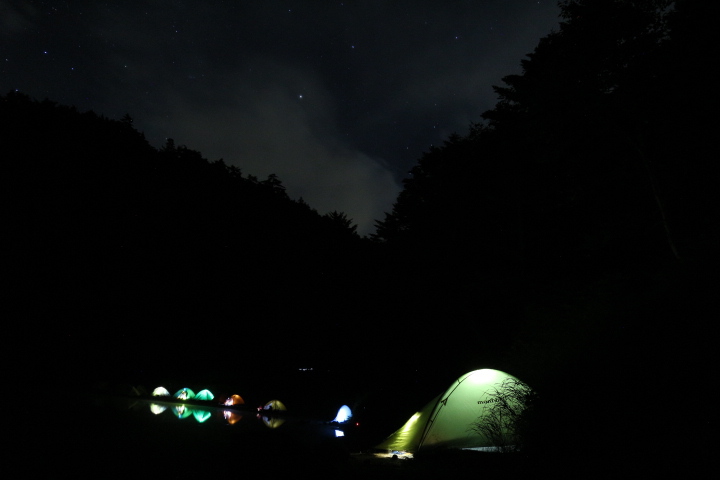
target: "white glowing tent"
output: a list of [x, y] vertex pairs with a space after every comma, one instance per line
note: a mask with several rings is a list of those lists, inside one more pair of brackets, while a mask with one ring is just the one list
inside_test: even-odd
[[403, 451], [415, 453], [420, 449], [443, 448], [474, 448], [494, 446], [490, 440], [473, 429], [473, 424], [480, 421], [487, 405], [494, 401], [490, 394], [501, 390], [502, 381], [516, 378], [506, 373], [491, 369], [483, 369], [470, 372], [460, 377], [443, 393], [433, 399], [414, 415], [400, 428], [375, 448], [396, 451]]
[[344, 406], [341, 406], [333, 422], [342, 423], [344, 423], [348, 421], [352, 416], [352, 412], [350, 408], [346, 405], [342, 405]]
[[169, 391], [165, 388], [161, 386], [158, 387], [153, 390], [152, 395], [154, 396], [170, 396], [170, 395]]

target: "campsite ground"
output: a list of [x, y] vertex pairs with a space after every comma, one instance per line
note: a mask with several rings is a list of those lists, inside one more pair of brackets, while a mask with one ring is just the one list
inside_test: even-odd
[[442, 455], [413, 458], [402, 458], [360, 452], [356, 443], [320, 436], [306, 435], [307, 428], [287, 423], [275, 430], [269, 429], [258, 420], [232, 426], [197, 422], [191, 416], [183, 420], [174, 417], [168, 412], [156, 416], [143, 408], [139, 416], [137, 409], [97, 402], [68, 401], [29, 408], [20, 412], [24, 421], [17, 444], [19, 452], [10, 456], [23, 467], [29, 476], [34, 472], [62, 472], [61, 476], [87, 477], [132, 475], [133, 478], [219, 476], [230, 478], [252, 474], [253, 478], [275, 478], [303, 475], [314, 478], [375, 479], [396, 478], [417, 479], [445, 478], [449, 475], [496, 471], [495, 478], [514, 478], [508, 468], [510, 457], [474, 452], [447, 452]]
[[362, 454], [351, 454], [346, 468], [350, 478], [365, 479], [401, 478], [414, 479], [427, 479], [448, 478], [452, 476], [464, 477], [482, 475], [502, 479], [520, 478], [520, 466], [519, 459], [510, 455], [455, 450], [433, 455], [415, 458], [400, 456], [394, 459], [392, 455]]
[[199, 423], [191, 416], [183, 420], [173, 416], [170, 411], [154, 416], [148, 408], [135, 409], [100, 402], [67, 401], [33, 406], [20, 410], [18, 417], [23, 423], [16, 445], [19, 451], [8, 456], [23, 467], [29, 478], [36, 471], [40, 474], [55, 472], [61, 477], [107, 477], [130, 475], [134, 478], [190, 478], [210, 475], [217, 478], [251, 477], [256, 478], [308, 477], [357, 480], [462, 478], [482, 476], [497, 479], [516, 479], [548, 474], [555, 478], [626, 478], [631, 469], [616, 462], [607, 450], [596, 452], [595, 456], [575, 459], [559, 451], [553, 459], [530, 458], [523, 454], [502, 454], [454, 450], [408, 458], [374, 454], [363, 450], [367, 445], [349, 438], [340, 439], [307, 434], [307, 425], [287, 423], [276, 429], [270, 429], [253, 417], [234, 425], [223, 425], [219, 422]]
[[636, 450], [623, 455], [614, 448], [578, 444], [571, 451], [566, 447], [546, 448], [542, 454], [500, 454], [455, 450], [409, 458], [372, 454], [367, 450], [379, 442], [396, 424], [400, 425], [404, 417], [388, 422], [370, 422], [379, 412], [369, 411], [361, 423], [371, 431], [359, 429], [343, 438], [317, 434], [316, 423], [294, 423], [289, 420], [279, 428], [269, 429], [253, 412], [237, 424], [229, 425], [221, 417], [201, 423], [192, 416], [179, 420], [169, 409], [158, 416], [146, 404], [124, 398], [90, 397], [54, 389], [54, 396], [41, 403], [24, 403], [15, 417], [23, 423], [17, 441], [18, 453], [8, 455], [26, 468], [29, 477], [34, 470], [63, 472], [62, 476], [108, 476], [131, 475], [136, 478], [216, 475], [231, 478], [252, 473], [253, 478], [276, 478], [306, 474], [313, 478], [374, 479], [434, 479], [460, 475], [492, 477], [496, 480], [548, 475], [554, 478], [627, 478], [630, 473], [641, 477], [648, 464], [640, 459], [640, 451]]

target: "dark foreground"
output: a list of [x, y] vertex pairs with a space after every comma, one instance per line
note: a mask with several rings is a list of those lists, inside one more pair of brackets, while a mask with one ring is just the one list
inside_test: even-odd
[[373, 417], [366, 417], [362, 426], [343, 425], [346, 436], [335, 436], [336, 425], [316, 417], [285, 418], [283, 422], [264, 421], [252, 407], [229, 420], [222, 407], [208, 408], [207, 416], [192, 413], [182, 416], [171, 403], [160, 413], [151, 409], [152, 401], [107, 395], [69, 396], [68, 392], [49, 389], [25, 400], [10, 416], [11, 423], [20, 425], [18, 435], [11, 435], [12, 446], [8, 455], [28, 479], [40, 474], [45, 478], [108, 478], [122, 476], [137, 478], [196, 478], [209, 475], [215, 478], [277, 478], [288, 477], [363, 479], [422, 479], [484, 477], [507, 479], [548, 476], [555, 478], [643, 478], [655, 471], [672, 469], [685, 474], [683, 478], [702, 478], [692, 474], [702, 468], [701, 458], [708, 458], [706, 444], [699, 442], [689, 451], [687, 439], [676, 437], [673, 442], [644, 440], [628, 435], [629, 429], [618, 431], [615, 438], [593, 439], [587, 431], [567, 432], [568, 444], [545, 443], [541, 451], [504, 454], [454, 450], [418, 455], [414, 458], [379, 456], [371, 448], [398, 426], [395, 421], [379, 422], [377, 429], [363, 430]]
[[28, 476], [51, 473], [54, 478], [105, 478], [128, 475], [134, 478], [195, 478], [208, 476], [268, 478], [303, 475], [309, 478], [421, 478], [442, 478], [452, 475], [494, 472], [494, 477], [513, 478], [515, 460], [510, 456], [472, 452], [452, 452], [432, 457], [402, 458], [382, 457], [363, 450], [362, 439], [348, 431], [348, 436], [340, 438], [327, 434], [335, 429], [325, 422], [289, 420], [277, 428], [270, 428], [251, 412], [233, 426], [216, 420], [222, 411], [214, 412], [211, 420], [200, 423], [190, 416], [181, 420], [169, 410], [159, 415], [151, 414], [147, 403], [94, 397], [88, 401], [47, 401], [18, 411], [21, 428], [16, 444], [18, 451], [14, 458]]

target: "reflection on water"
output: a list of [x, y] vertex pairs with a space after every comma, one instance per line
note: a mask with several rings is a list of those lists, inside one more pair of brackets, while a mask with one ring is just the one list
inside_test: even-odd
[[[179, 419], [186, 419], [192, 415], [198, 423], [204, 423], [209, 420], [230, 425], [235, 425], [243, 419], [243, 415], [240, 412], [229, 409], [215, 410], [215, 416], [210, 409], [184, 404], [174, 405], [169, 410]], [[264, 426], [272, 429], [276, 429], [285, 423], [286, 419], [268, 415], [265, 411], [263, 415], [245, 415], [246, 418], [255, 418], [260, 420]], [[162, 415], [168, 408], [168, 406], [152, 402], [147, 402], [150, 411], [155, 415]]]
[[192, 414], [192, 409], [188, 407], [185, 405], [179, 405], [174, 407], [174, 412], [176, 416], [180, 419], [184, 419], [188, 417]]
[[202, 423], [203, 423], [208, 420], [212, 416], [210, 412], [206, 410], [194, 409], [193, 410], [193, 415], [197, 421], [197, 422]]
[[237, 475], [239, 463], [262, 463], [264, 468], [290, 475], [309, 465], [313, 472], [317, 468], [330, 468], [336, 460], [348, 456], [349, 440], [336, 437], [337, 425], [325, 420], [302, 418], [293, 412], [259, 411], [255, 408], [238, 406], [186, 404], [168, 397], [149, 397], [145, 400], [108, 396], [97, 396], [69, 403], [46, 423], [46, 430], [29, 430], [25, 433], [41, 446], [33, 451], [59, 469], [89, 478], [110, 476], [110, 472], [144, 472], [143, 476], [186, 477], [210, 473], [214, 476]]
[[262, 420], [265, 425], [270, 428], [273, 429], [280, 427], [285, 421], [285, 419], [276, 417], [272, 417], [262, 416]]
[[233, 425], [240, 421], [244, 417], [237, 412], [229, 410], [224, 410], [223, 413], [223, 417], [225, 420], [229, 425]]
[[[215, 408], [184, 404], [175, 404], [171, 403], [165, 404], [157, 400], [140, 400], [129, 406], [129, 410], [148, 410], [156, 417], [174, 417], [180, 420], [184, 420], [192, 416], [198, 423], [231, 426], [241, 424], [249, 426], [249, 424], [260, 425], [273, 430], [278, 429], [289, 422], [294, 423], [296, 419], [273, 415], [274, 411], [282, 415], [287, 411], [282, 403], [276, 400], [271, 401], [258, 413], [219, 406]], [[336, 421], [332, 423], [319, 421], [311, 422], [306, 420], [302, 423], [315, 425], [315, 432], [323, 430], [327, 436], [338, 437], [344, 436], [342, 428]]]

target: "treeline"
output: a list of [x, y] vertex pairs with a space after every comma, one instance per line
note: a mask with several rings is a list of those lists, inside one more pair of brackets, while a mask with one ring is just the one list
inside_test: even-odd
[[654, 295], [662, 283], [683, 271], [689, 276], [708, 280], [719, 260], [720, 220], [720, 170], [712, 136], [717, 126], [717, 89], [695, 89], [693, 82], [711, 85], [718, 79], [717, 58], [703, 54], [703, 45], [716, 45], [717, 34], [708, 22], [716, 8], [703, 2], [651, 0], [639, 1], [561, 1], [562, 20], [559, 30], [546, 36], [522, 63], [522, 73], [505, 77], [503, 86], [494, 87], [500, 102], [464, 135], [452, 135], [442, 146], [429, 149], [412, 170], [391, 212], [379, 222], [375, 239], [391, 251], [398, 270], [406, 271], [419, 292], [462, 291], [462, 296], [488, 308], [469, 308], [479, 324], [494, 323], [481, 316], [493, 313], [513, 330], [527, 319], [528, 309], [571, 303], [585, 296], [613, 296], [613, 302], [636, 304], [643, 295]]
[[[604, 446], [622, 456], [660, 451], [663, 442], [685, 452], [694, 425], [712, 423], [684, 409], [686, 417], [659, 418], [665, 380], [678, 379], [678, 391], [694, 390], [693, 405], [710, 409], [708, 392], [697, 392], [713, 360], [720, 240], [720, 172], [715, 143], [718, 109], [718, 59], [707, 47], [718, 44], [717, 5], [712, 2], [649, 0], [560, 1], [562, 21], [558, 30], [545, 36], [522, 63], [522, 73], [503, 78], [503, 85], [494, 87], [500, 101], [463, 135], [455, 135], [419, 159], [391, 211], [377, 225], [376, 239], [393, 253], [389, 256], [415, 288], [412, 304], [437, 300], [427, 311], [437, 315], [430, 345], [455, 342], [459, 353], [434, 359], [458, 358], [471, 348], [479, 359], [491, 352], [491, 360], [539, 389], [544, 403], [533, 426], [537, 448], [549, 457], [578, 458], [578, 466]], [[578, 476], [591, 475], [580, 467]], [[695, 430], [698, 439], [708, 433]]]
[[200, 153], [170, 140], [157, 150], [133, 126], [129, 115], [118, 121], [51, 102], [35, 100], [12, 91], [0, 99], [0, 129], [7, 213], [6, 221], [12, 296], [23, 306], [10, 321], [37, 338], [31, 347], [45, 360], [78, 356], [72, 367], [91, 368], [92, 363], [117, 366], [132, 358], [126, 366], [151, 363], [148, 358], [172, 360], [176, 351], [188, 352], [203, 364], [217, 363], [224, 354], [238, 368], [245, 362], [263, 362], [267, 366], [289, 361], [289, 349], [298, 354], [293, 363], [310, 363], [337, 328], [339, 310], [351, 310], [356, 300], [352, 270], [360, 268], [367, 242], [359, 237], [351, 220], [341, 211], [321, 215], [301, 199], [291, 200], [275, 174], [262, 181], [221, 160], [208, 161]]
[[[562, 2], [563, 21], [560, 30], [542, 39], [535, 51], [522, 61], [523, 74], [504, 77], [504, 87], [495, 87], [500, 100], [466, 136], [453, 135], [442, 147], [430, 149], [413, 169], [392, 212], [378, 226], [377, 238], [391, 244], [405, 244], [435, 257], [450, 249], [462, 256], [438, 264], [465, 265], [464, 269], [453, 268], [453, 278], [462, 281], [485, 277], [487, 272], [519, 271], [534, 278], [595, 278], [598, 272], [686, 258], [717, 256], [714, 241], [718, 235], [716, 200], [717, 162], [712, 161], [711, 133], [716, 123], [712, 109], [717, 103], [717, 93], [683, 86], [682, 78], [712, 81], [716, 74], [697, 52], [702, 44], [710, 44], [714, 34], [703, 28], [703, 7], [681, 1], [670, 11], [668, 1]], [[459, 243], [465, 248], [447, 248]]]

